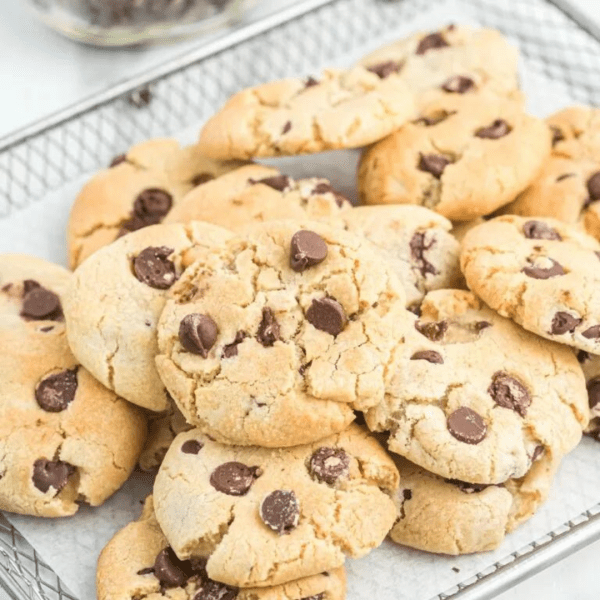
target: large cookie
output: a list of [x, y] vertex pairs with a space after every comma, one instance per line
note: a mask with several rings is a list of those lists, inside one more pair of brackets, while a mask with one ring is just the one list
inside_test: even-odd
[[497, 30], [485, 29], [472, 29], [468, 27], [450, 25], [437, 32], [421, 32], [381, 48], [362, 59], [361, 64], [383, 78], [400, 77], [416, 95], [417, 106], [421, 107], [429, 102], [459, 95], [475, 95], [481, 92], [489, 92], [504, 96], [512, 95], [518, 88], [518, 53]]
[[160, 351], [156, 363], [162, 379], [187, 420], [225, 443], [274, 447], [308, 443], [344, 429], [354, 418], [353, 408], [371, 407], [383, 398], [387, 368], [393, 348], [400, 342], [403, 320], [406, 316], [404, 290], [389, 266], [374, 251], [370, 244], [357, 236], [316, 222], [274, 221], [256, 226], [227, 244], [225, 250], [189, 267], [173, 288], [158, 326]]
[[0, 410], [0, 509], [30, 515], [56, 517], [74, 514], [82, 503], [98, 506], [123, 484], [135, 466], [145, 440], [146, 422], [141, 412], [99, 384], [78, 362], [68, 348], [61, 304], [72, 276], [65, 269], [36, 258], [22, 255], [2, 255], [0, 259], [0, 392], [3, 401]]
[[206, 123], [200, 135], [200, 146], [207, 155], [221, 159], [260, 157], [305, 154], [331, 150], [364, 146], [383, 138], [414, 116], [415, 109], [413, 95], [405, 83], [397, 78], [382, 79], [360, 66], [347, 71], [337, 70], [325, 70], [319, 80], [293, 78], [275, 81], [241, 91], [230, 98], [221, 110]]
[[156, 521], [152, 497], [148, 497], [140, 518], [117, 532], [104, 549], [99, 558], [97, 572], [98, 600], [135, 600], [141, 598], [149, 600], [169, 599], [174, 600], [306, 600], [310, 599], [329, 600], [344, 600], [346, 584], [344, 568], [340, 568], [273, 587], [242, 589], [219, 583], [209, 578], [206, 572], [204, 560], [182, 561], [177, 558]]
[[218, 444], [195, 430], [179, 435], [168, 452], [157, 476], [154, 489], [156, 518], [179, 559], [208, 556], [206, 567], [209, 577], [227, 584], [246, 587], [274, 585], [341, 567], [346, 557], [362, 557], [382, 542], [397, 517], [391, 494], [398, 488], [398, 474], [393, 462], [377, 442], [363, 428], [353, 425], [344, 432], [312, 444], [282, 450], [253, 447], [235, 447]]
[[393, 374], [384, 401], [366, 413], [367, 425], [375, 431], [389, 431], [388, 448], [427, 470], [446, 478], [481, 484], [496, 484], [524, 476], [542, 452], [559, 458], [575, 447], [588, 420], [587, 398], [583, 376], [575, 357], [569, 348], [548, 342], [527, 332], [488, 308], [469, 291], [439, 290], [427, 294], [421, 307], [421, 316], [406, 328], [404, 344], [398, 346], [393, 365]]
[[401, 206], [363, 206], [344, 213], [341, 218], [349, 231], [363, 236], [370, 241], [390, 264], [405, 288], [407, 305], [414, 310], [428, 291], [437, 289], [458, 287], [462, 280], [459, 264], [459, 244], [451, 234], [452, 224], [442, 216], [422, 207], [405, 205]]
[[489, 221], [471, 230], [464, 239], [461, 251], [461, 266], [469, 287], [490, 306], [502, 315], [512, 319], [523, 327], [543, 337], [593, 353], [600, 353], [600, 300], [596, 294], [600, 280], [600, 244], [574, 226], [546, 218], [533, 220], [515, 216], [504, 216]]
[[366, 150], [361, 159], [358, 174], [359, 195], [366, 204], [419, 204], [435, 211], [452, 220], [465, 221], [490, 213], [511, 201], [530, 184], [539, 172], [551, 148], [550, 132], [543, 121], [523, 113], [520, 102], [489, 96], [432, 104], [422, 110], [420, 118]]
[[155, 139], [134, 146], [124, 155], [115, 158], [109, 168], [98, 173], [85, 185], [72, 206], [68, 228], [69, 261], [71, 268], [75, 268], [95, 251], [127, 233], [161, 222], [173, 207], [192, 189], [238, 167], [244, 163], [216, 161], [203, 156], [195, 146], [181, 148], [175, 140], [165, 139]]
[[80, 361], [104, 385], [132, 403], [156, 411], [166, 410], [169, 405], [164, 386], [156, 372], [155, 359], [157, 352], [156, 327], [168, 290], [176, 281], [187, 264], [209, 253], [223, 244], [231, 236], [227, 231], [210, 224], [197, 222], [186, 225], [155, 225], [133, 233], [100, 250], [82, 264], [74, 274], [72, 286], [65, 302], [65, 314], [71, 348]]
[[275, 169], [260, 165], [248, 165], [193, 190], [176, 206], [164, 221], [185, 223], [194, 220], [203, 220], [236, 231], [253, 223], [279, 219], [326, 220], [334, 218], [351, 207], [349, 201], [333, 189], [327, 180], [320, 178], [296, 180], [281, 174]]
[[532, 516], [547, 499], [560, 460], [541, 456], [522, 479], [510, 479], [501, 485], [478, 485], [443, 478], [432, 474], [403, 459], [397, 460], [402, 485], [396, 495], [398, 518], [390, 533], [391, 539], [400, 544], [426, 551], [451, 555], [458, 555], [493, 550], [501, 544], [506, 535]]

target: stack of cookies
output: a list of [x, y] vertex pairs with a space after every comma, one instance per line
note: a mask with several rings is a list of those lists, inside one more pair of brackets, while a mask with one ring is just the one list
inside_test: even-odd
[[[140, 519], [117, 533], [100, 556], [97, 576], [99, 600], [171, 598], [185, 600], [337, 600], [345, 597], [344, 558], [365, 556], [389, 535], [395, 542], [431, 552], [461, 554], [491, 550], [544, 503], [562, 460], [600, 420], [600, 304], [592, 295], [600, 279], [600, 246], [594, 213], [600, 194], [600, 121], [594, 109], [569, 109], [544, 121], [527, 114], [517, 83], [517, 53], [496, 31], [449, 26], [438, 32], [417, 34], [371, 54], [350, 70], [327, 70], [318, 78], [280, 80], [238, 93], [203, 127], [198, 145], [184, 149], [172, 140], [150, 140], [129, 150], [87, 184], [73, 205], [68, 233], [69, 259], [74, 273], [25, 257], [1, 259], [0, 274], [6, 326], [6, 374], [2, 381], [7, 395], [0, 501], [3, 509], [51, 517], [75, 511], [78, 500], [98, 504], [124, 481], [135, 463], [158, 474]], [[358, 170], [358, 194], [363, 206], [355, 207], [322, 176], [296, 180], [272, 167], [250, 160], [365, 147]], [[14, 432], [34, 428], [46, 445], [25, 450]], [[34, 361], [22, 358], [39, 347]]]

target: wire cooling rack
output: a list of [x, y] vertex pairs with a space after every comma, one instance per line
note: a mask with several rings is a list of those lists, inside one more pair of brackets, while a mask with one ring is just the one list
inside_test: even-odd
[[[329, 62], [391, 31], [426, 11], [432, 11], [444, 0], [303, 0], [259, 22], [250, 23], [148, 73], [113, 88], [0, 141], [0, 218], [4, 218], [83, 174], [106, 165], [110, 159], [134, 143], [150, 137], [170, 135], [207, 119], [234, 91], [260, 82], [310, 71], [313, 65]], [[518, 40], [523, 56], [543, 74], [567, 87], [575, 102], [600, 105], [600, 32], [564, 0], [459, 0], [479, 23], [500, 30]], [[478, 600], [489, 598], [600, 537], [600, 503], [552, 532], [432, 600]], [[75, 598], [14, 527], [0, 515], [0, 587], [14, 600], [91, 600]], [[267, 43], [270, 52], [259, 51]]]

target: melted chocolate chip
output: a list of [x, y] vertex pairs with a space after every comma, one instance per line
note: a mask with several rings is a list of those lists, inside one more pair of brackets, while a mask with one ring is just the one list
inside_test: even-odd
[[346, 452], [342, 449], [326, 447], [320, 447], [312, 456], [309, 462], [309, 473], [319, 481], [332, 485], [340, 478], [348, 476], [349, 470], [350, 458]]
[[310, 194], [315, 195], [320, 195], [328, 193], [332, 193], [334, 195], [336, 203], [340, 208], [345, 204], [351, 204], [349, 200], [344, 196], [333, 188], [330, 184], [323, 182], [317, 184]]
[[488, 392], [497, 405], [517, 412], [521, 417], [525, 417], [527, 410], [531, 403], [531, 397], [528, 390], [520, 381], [506, 373], [499, 371], [494, 374]]
[[201, 581], [199, 590], [195, 593], [193, 600], [234, 600], [237, 596], [239, 591], [238, 588], [214, 581], [205, 576]]
[[60, 460], [52, 461], [43, 458], [35, 461], [33, 468], [32, 482], [35, 487], [42, 492], [47, 493], [51, 486], [58, 493], [67, 485], [69, 477], [75, 472], [75, 467], [68, 463]]
[[67, 370], [53, 374], [41, 380], [35, 391], [35, 395], [37, 403], [43, 410], [54, 413], [63, 411], [67, 409], [70, 403], [74, 400], [78, 385], [77, 376], [77, 368], [71, 370]]
[[442, 340], [448, 328], [448, 322], [446, 321], [421, 323], [420, 321], [416, 321], [415, 324], [417, 331], [432, 341], [437, 342]]
[[176, 280], [177, 276], [175, 266], [173, 262], [168, 257], [173, 254], [174, 249], [162, 246], [164, 247], [149, 247], [144, 249], [133, 261], [133, 270], [136, 277], [139, 281], [153, 288], [163, 290], [170, 288]]
[[582, 321], [582, 319], [573, 316], [567, 312], [559, 311], [554, 316], [552, 321], [550, 333], [556, 335], [561, 335], [567, 333], [572, 333], [575, 329]]
[[265, 306], [262, 311], [262, 318], [257, 333], [257, 340], [265, 347], [273, 346], [276, 341], [280, 340], [280, 327], [271, 308]]
[[591, 176], [587, 183], [587, 188], [589, 196], [590, 202], [594, 202], [600, 199], [600, 171]]
[[204, 172], [197, 175], [191, 180], [191, 184], [195, 187], [199, 186], [211, 181], [216, 178], [212, 174], [207, 172]]
[[463, 94], [471, 90], [475, 87], [475, 83], [471, 78], [463, 76], [457, 75], [450, 78], [443, 83], [441, 87], [445, 91], [450, 93], [454, 93]]
[[377, 75], [380, 79], [384, 79], [395, 73], [397, 73], [402, 69], [403, 63], [390, 60], [383, 62], [367, 67], [367, 70]]
[[429, 51], [434, 49], [438, 49], [449, 46], [448, 42], [444, 38], [439, 32], [435, 32], [428, 35], [421, 39], [417, 47], [416, 52], [417, 55], [422, 55]]
[[583, 350], [579, 350], [577, 354], [577, 359], [580, 364], [584, 363], [591, 358], [591, 354]]
[[127, 161], [127, 158], [126, 154], [122, 154], [114, 157], [110, 163], [109, 168], [113, 168]]
[[262, 184], [267, 186], [277, 191], [282, 192], [291, 187], [291, 179], [285, 175], [280, 175], [271, 177], [267, 178], [264, 178], [260, 180], [249, 180], [253, 184]]
[[235, 337], [233, 342], [224, 346], [222, 354], [222, 358], [230, 358], [234, 357], [238, 355], [238, 346], [244, 339], [248, 337], [247, 333], [243, 331], [238, 331]]
[[450, 433], [454, 438], [461, 442], [473, 445], [478, 444], [486, 437], [487, 431], [487, 427], [482, 417], [475, 411], [467, 407], [460, 407], [447, 418], [447, 426]]
[[197, 455], [203, 447], [203, 443], [197, 440], [188, 440], [182, 444], [181, 448], [181, 452], [188, 454]]
[[512, 129], [506, 121], [502, 119], [497, 119], [490, 125], [486, 127], [480, 129], [476, 131], [475, 136], [484, 139], [490, 139], [494, 140], [499, 139], [509, 134]]
[[566, 275], [562, 266], [556, 261], [552, 259], [546, 259], [550, 262], [550, 266], [546, 267], [535, 266], [534, 264], [527, 266], [522, 269], [522, 272], [529, 277], [541, 280], [546, 280], [554, 277]]
[[214, 470], [210, 477], [210, 483], [216, 490], [222, 493], [233, 496], [242, 496], [246, 495], [253, 483], [261, 474], [261, 469], [258, 467], [250, 467], [238, 462], [228, 462], [221, 465]]
[[600, 402], [600, 377], [597, 377], [590, 380], [587, 384], [587, 388], [589, 405], [590, 409], [594, 409]]
[[437, 125], [456, 113], [456, 111], [439, 110], [431, 114], [422, 117], [418, 119], [413, 123], [423, 125], [428, 127]]
[[304, 87], [305, 85], [305, 89], [319, 85], [319, 81], [311, 76], [309, 76], [305, 82]]
[[596, 339], [600, 338], [600, 325], [594, 325], [582, 332], [582, 336], [588, 339]]
[[445, 169], [453, 161], [441, 155], [431, 154], [420, 154], [420, 158], [418, 166], [418, 169], [422, 171], [427, 172], [434, 176], [435, 178], [440, 179]]
[[216, 342], [218, 331], [217, 325], [210, 316], [194, 313], [184, 317], [180, 323], [179, 332], [179, 340], [184, 349], [190, 352], [201, 356], [206, 359], [209, 352]]
[[159, 552], [155, 560], [153, 571], [155, 576], [164, 588], [183, 587], [186, 583], [194, 574], [194, 570], [190, 561], [183, 561], [178, 558], [171, 547], [167, 547]]
[[263, 500], [260, 506], [260, 515], [263, 522], [270, 528], [280, 535], [288, 534], [297, 527], [299, 520], [299, 505], [297, 497], [293, 491], [277, 490], [267, 495]]
[[412, 499], [412, 490], [408, 489], [404, 489], [402, 493], [403, 497], [404, 500], [407, 501]]
[[443, 364], [444, 362], [443, 358], [440, 353], [432, 350], [426, 350], [424, 351], [419, 351], [415, 353], [411, 356], [411, 360], [424, 360], [431, 363], [436, 364]]
[[343, 331], [348, 321], [347, 317], [343, 308], [339, 302], [333, 298], [326, 297], [321, 299], [314, 299], [306, 312], [306, 319], [317, 329], [325, 332], [335, 337]]
[[536, 461], [542, 456], [544, 452], [544, 447], [541, 445], [537, 445], [539, 446], [536, 446], [532, 455], [531, 460], [532, 463]]
[[324, 239], [314, 232], [306, 230], [301, 230], [294, 234], [291, 241], [290, 254], [290, 267], [297, 272], [302, 272], [311, 267], [319, 264], [324, 261], [328, 253], [328, 248]]
[[427, 244], [425, 240], [426, 236], [426, 232], [416, 232], [412, 237], [410, 243], [411, 256], [423, 278], [428, 274], [435, 275], [439, 272], [433, 264], [429, 262], [425, 256], [426, 251], [430, 250], [435, 245], [436, 241], [434, 236]]
[[167, 191], [156, 188], [150, 188], [141, 192], [135, 200], [133, 206], [133, 210], [130, 218], [122, 224], [120, 234], [121, 235], [144, 228], [148, 226], [160, 223], [172, 207], [173, 200], [171, 195]]
[[292, 126], [292, 125], [291, 121], [288, 120], [284, 125], [282, 129], [282, 135], [286, 134], [287, 133], [291, 130]]
[[[22, 306], [21, 316], [28, 319], [37, 320], [59, 320], [62, 316], [62, 308], [59, 297], [53, 292], [41, 286], [36, 282], [30, 281], [25, 283], [24, 287], [25, 293]], [[35, 287], [31, 286], [34, 282], [38, 285]], [[31, 284], [28, 287], [27, 283]]]
[[556, 230], [542, 221], [530, 220], [523, 225], [523, 232], [526, 238], [531, 239], [537, 239], [562, 241], [562, 238]]

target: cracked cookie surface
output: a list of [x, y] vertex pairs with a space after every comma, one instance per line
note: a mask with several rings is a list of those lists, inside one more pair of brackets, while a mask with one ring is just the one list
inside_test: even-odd
[[111, 167], [96, 174], [83, 188], [72, 206], [68, 227], [68, 243], [69, 265], [74, 269], [95, 251], [127, 233], [161, 222], [168, 213], [190, 190], [243, 165], [245, 163], [216, 161], [203, 156], [195, 146], [181, 148], [174, 139], [155, 139], [134, 146], [126, 154], [116, 157], [113, 161]]
[[306, 600], [310, 598], [322, 600], [345, 600], [346, 581], [344, 569], [340, 568], [276, 586], [260, 588], [239, 588], [219, 583], [209, 578], [205, 571], [205, 560], [181, 561], [177, 558], [161, 530], [154, 513], [153, 499], [150, 495], [146, 501], [140, 518], [117, 532], [104, 549], [100, 556], [97, 571], [98, 600], [157, 600], [166, 598], [170, 600]]
[[0, 372], [0, 391], [2, 398], [0, 428], [0, 508], [11, 512], [48, 517], [68, 516], [77, 512], [80, 504], [100, 505], [125, 482], [135, 465], [145, 440], [146, 422], [141, 412], [102, 386], [82, 367], [70, 351], [66, 336], [62, 305], [72, 275], [63, 268], [33, 257], [21, 255], [1, 255], [0, 260], [0, 345], [2, 357]]
[[461, 267], [470, 288], [490, 306], [502, 315], [510, 318], [526, 329], [540, 336], [593, 353], [600, 353], [600, 302], [596, 293], [600, 280], [600, 244], [575, 226], [552, 219], [503, 216], [487, 222], [471, 230], [464, 239], [461, 251]]
[[406, 328], [404, 343], [398, 347], [393, 363], [394, 372], [383, 403], [366, 412], [366, 423], [373, 431], [389, 431], [388, 445], [391, 450], [429, 471], [446, 478], [481, 484], [497, 484], [526, 475], [535, 457], [543, 451], [552, 456], [562, 456], [575, 447], [588, 420], [587, 400], [583, 375], [575, 357], [569, 348], [540, 339], [492, 311], [470, 292], [455, 290], [440, 290], [428, 293], [421, 306], [421, 315]]
[[176, 224], [151, 226], [130, 234], [98, 251], [75, 271], [69, 292], [65, 299], [65, 311], [69, 340], [73, 352], [87, 369], [104, 385], [132, 403], [156, 411], [166, 410], [169, 404], [164, 386], [156, 372], [155, 357], [158, 350], [156, 338], [156, 326], [165, 302], [168, 289], [174, 284], [186, 266], [224, 244], [231, 235], [225, 230], [207, 223], [196, 222], [185, 225]]
[[347, 71], [333, 69], [324, 71], [318, 80], [294, 78], [275, 81], [241, 91], [230, 98], [221, 110], [206, 123], [200, 135], [200, 145], [209, 156], [224, 159], [306, 154], [338, 149], [360, 147], [383, 138], [414, 116], [415, 109], [413, 95], [405, 83], [397, 78], [382, 79], [360, 66]]
[[361, 158], [358, 174], [359, 195], [365, 204], [418, 204], [431, 209], [452, 220], [467, 221], [490, 213], [511, 201], [530, 184], [539, 172], [551, 146], [549, 130], [543, 121], [524, 113], [519, 102], [489, 95], [456, 102], [452, 100], [430, 104], [422, 111], [419, 119], [404, 126], [384, 140], [367, 149]]
[[162, 379], [187, 420], [225, 443], [274, 447], [308, 443], [344, 429], [354, 418], [353, 409], [375, 405], [384, 395], [388, 365], [393, 348], [400, 342], [402, 323], [406, 316], [404, 290], [392, 270], [362, 238], [317, 222], [275, 221], [251, 227], [245, 235], [232, 239], [221, 253], [212, 253], [208, 259], [190, 266], [171, 290], [158, 327], [159, 354], [156, 363]]
[[346, 431], [313, 444], [284, 449], [225, 446], [212, 441], [195, 429], [177, 437], [167, 454], [155, 482], [154, 499], [157, 520], [175, 552], [182, 559], [209, 555], [206, 567], [209, 576], [230, 585], [263, 587], [311, 575], [342, 566], [346, 556], [361, 557], [380, 544], [393, 524], [397, 512], [391, 496], [398, 486], [398, 474], [393, 462], [377, 442], [362, 428], [352, 424]]

